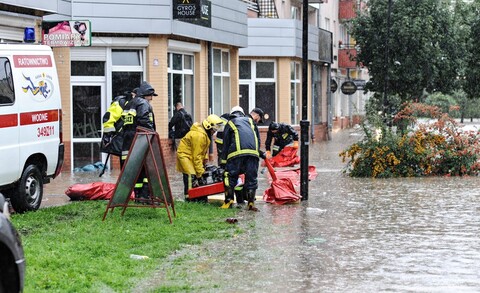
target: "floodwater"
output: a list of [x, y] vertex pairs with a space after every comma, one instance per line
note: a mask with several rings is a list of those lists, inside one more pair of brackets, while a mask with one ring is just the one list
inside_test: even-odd
[[[140, 282], [134, 292], [145, 292], [160, 284], [190, 288], [195, 292], [377, 292], [381, 291], [400, 292], [480, 292], [480, 177], [446, 178], [362, 179], [348, 177], [342, 173], [343, 164], [338, 155], [341, 150], [361, 137], [353, 130], [344, 130], [334, 134], [331, 141], [310, 144], [310, 165], [317, 166], [318, 177], [309, 183], [309, 199], [298, 204], [279, 206], [257, 202], [260, 212], [240, 211], [237, 225], [244, 231], [232, 239], [210, 242], [200, 246], [189, 246], [176, 253], [154, 275]], [[182, 195], [180, 176], [171, 172], [171, 182], [179, 182], [173, 191], [175, 197]], [[259, 194], [268, 187], [266, 175], [259, 175], [260, 181]], [[105, 181], [116, 182], [115, 174], [107, 174]], [[66, 179], [83, 179], [77, 174]]]

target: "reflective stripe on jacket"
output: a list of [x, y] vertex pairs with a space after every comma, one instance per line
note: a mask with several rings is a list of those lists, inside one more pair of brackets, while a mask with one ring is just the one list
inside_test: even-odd
[[259, 132], [257, 127], [251, 118], [242, 116], [233, 118], [228, 122], [224, 130], [222, 157], [221, 163], [226, 163], [226, 161], [232, 158], [240, 156], [259, 156]]
[[294, 141], [298, 141], [299, 137], [298, 134], [293, 127], [287, 124], [282, 123], [278, 123], [280, 124], [280, 126], [279, 130], [275, 133], [269, 130], [267, 133], [267, 137], [265, 141], [265, 147], [267, 151], [271, 151], [271, 143], [273, 138], [275, 138], [275, 140], [274, 145], [278, 145], [278, 149], [282, 149], [287, 145], [291, 144]]

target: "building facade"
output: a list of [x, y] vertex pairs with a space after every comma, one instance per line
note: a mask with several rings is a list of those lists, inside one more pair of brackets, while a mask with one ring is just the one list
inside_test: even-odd
[[[266, 131], [271, 121], [285, 122], [299, 128], [302, 105], [302, 0], [251, 1], [247, 0], [159, 0], [154, 3], [148, 0], [128, 1], [113, 0], [101, 3], [83, 0], [70, 1], [60, 0], [39, 4], [34, 0], [11, 0], [0, 3], [0, 41], [22, 42], [24, 26], [36, 26], [38, 43], [42, 38], [42, 27], [76, 23], [69, 29], [78, 30], [77, 24], [88, 24], [90, 29], [82, 37], [82, 42], [90, 42], [89, 46], [73, 46], [53, 47], [61, 85], [63, 116], [63, 135], [66, 148], [64, 170], [70, 170], [104, 160], [106, 156], [99, 151], [102, 126], [102, 117], [113, 98], [133, 89], [143, 80], [150, 82], [158, 94], [152, 102], [158, 132], [165, 150], [171, 152], [167, 126], [176, 101], [182, 101], [195, 121], [201, 121], [211, 113], [221, 115], [238, 104], [248, 111], [256, 107], [262, 108], [270, 117], [260, 127], [263, 145]], [[308, 119], [311, 123], [311, 139], [326, 140], [339, 108], [336, 97], [332, 94], [330, 80], [338, 79], [334, 49], [337, 38], [329, 27], [321, 27], [323, 3], [316, 7], [310, 4], [308, 15]], [[14, 28], [11, 22], [5, 16], [16, 20]], [[166, 156], [171, 162], [174, 156]], [[194, 4], [188, 7], [183, 4]]]
[[[288, 123], [298, 128], [303, 116], [302, 110], [302, 88], [303, 44], [302, 40], [303, 28], [302, 18], [303, 14], [303, 2], [294, 0], [272, 0], [270, 1], [249, 1], [248, 24], [248, 47], [239, 49], [240, 59], [240, 105], [245, 108], [261, 107], [269, 116], [265, 124], [266, 126], [272, 121]], [[328, 135], [328, 103], [329, 99], [328, 80], [329, 69], [332, 62], [332, 54], [331, 50], [332, 38], [331, 32], [319, 28], [318, 21], [319, 8], [309, 5], [308, 18], [308, 106], [308, 119], [311, 123], [310, 135], [312, 139], [325, 140]]]

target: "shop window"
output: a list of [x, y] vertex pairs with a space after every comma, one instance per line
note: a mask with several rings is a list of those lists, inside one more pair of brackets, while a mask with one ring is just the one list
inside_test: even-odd
[[291, 62], [291, 78], [290, 85], [291, 83], [290, 90], [291, 90], [290, 95], [290, 102], [291, 112], [290, 110], [291, 116], [291, 123], [294, 124], [298, 124], [299, 104], [299, 100], [301, 96], [300, 89], [301, 91], [300, 74], [300, 64], [297, 62]]
[[105, 62], [101, 61], [72, 61], [71, 64], [71, 75], [74, 76], [105, 76]]
[[240, 98], [240, 105], [245, 111], [249, 111], [255, 107], [261, 107], [269, 117], [263, 125], [269, 125], [270, 122], [276, 120], [276, 79], [275, 70], [276, 66], [274, 61], [270, 61], [240, 60], [239, 65], [239, 70], [240, 84], [239, 88]]
[[240, 60], [239, 65], [239, 78], [242, 79], [251, 79], [251, 61], [249, 60]]
[[274, 77], [275, 71], [274, 73], [275, 63], [273, 62], [269, 62], [257, 61], [256, 64], [256, 78], [274, 78]]
[[182, 102], [186, 111], [191, 114], [194, 119], [194, 58], [193, 54], [172, 53], [168, 53], [168, 109], [169, 117], [173, 116], [174, 104], [178, 102]]
[[214, 49], [213, 50], [213, 113], [220, 115], [224, 113], [229, 112], [231, 107], [230, 102], [231, 98], [230, 91], [230, 54], [228, 50]]
[[123, 95], [128, 91], [130, 91], [139, 86], [143, 80], [143, 67], [142, 56], [143, 52], [142, 50], [128, 49], [112, 49], [112, 98]]
[[116, 49], [112, 50], [112, 65], [115, 66], [139, 66], [142, 64], [141, 59], [141, 54], [140, 50], [129, 50], [125, 49], [121, 50]]
[[125, 92], [130, 91], [137, 87], [141, 84], [142, 80], [143, 72], [112, 72], [112, 98], [123, 95], [125, 95]]

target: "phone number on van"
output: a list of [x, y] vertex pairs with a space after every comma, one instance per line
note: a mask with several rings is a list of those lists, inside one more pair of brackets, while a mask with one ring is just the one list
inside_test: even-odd
[[37, 137], [42, 137], [42, 136], [46, 137], [54, 135], [55, 131], [54, 130], [54, 126], [43, 126], [45, 127], [41, 127], [37, 128]]

